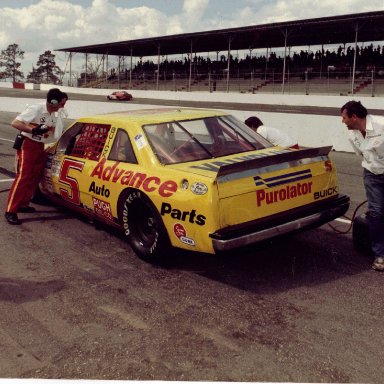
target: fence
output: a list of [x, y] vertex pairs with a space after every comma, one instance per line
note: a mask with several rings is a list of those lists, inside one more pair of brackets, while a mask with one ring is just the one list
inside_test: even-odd
[[160, 73], [158, 76], [157, 71], [145, 72], [131, 72], [127, 71], [108, 77], [104, 75], [98, 78], [90, 75], [79, 78], [76, 86], [135, 90], [133, 89], [146, 90], [191, 91], [257, 93], [278, 93], [314, 95], [321, 94], [346, 96], [352, 94], [359, 94], [373, 96], [384, 96], [384, 70], [357, 70], [354, 75], [349, 71], [336, 71], [331, 69], [324, 72], [304, 71], [294, 72], [286, 71], [284, 78], [282, 72], [269, 71], [264, 73], [258, 72], [246, 72], [227, 75], [224, 70], [222, 74], [204, 73], [194, 73], [190, 76], [186, 73]]

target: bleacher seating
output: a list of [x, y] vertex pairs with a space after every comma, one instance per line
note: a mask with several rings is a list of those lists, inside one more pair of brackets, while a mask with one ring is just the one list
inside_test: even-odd
[[[81, 85], [87, 87], [96, 87], [117, 89], [142, 90], [192, 91], [255, 93], [277, 93], [346, 95], [355, 94], [384, 96], [384, 49], [379, 46], [375, 49], [372, 44], [358, 49], [356, 73], [352, 90], [352, 65], [354, 57], [354, 47], [340, 47], [333, 52], [325, 51], [310, 54], [305, 51], [294, 53], [286, 59], [285, 64], [282, 57], [272, 52], [267, 60], [264, 56], [247, 56], [243, 59], [230, 57], [230, 77], [227, 81], [227, 71], [228, 65], [226, 57], [222, 56], [215, 61], [199, 56], [194, 58], [192, 66], [192, 74], [190, 79], [189, 74], [191, 69], [189, 59], [170, 61], [166, 60], [159, 65], [161, 75], [157, 78], [157, 65], [151, 61], [141, 61], [134, 66], [131, 73], [126, 68], [120, 72], [120, 81], [115, 67], [109, 70], [109, 77], [104, 74], [98, 78], [103, 80], [90, 80], [85, 83], [82, 76]], [[282, 81], [283, 67], [285, 68], [285, 82]]]

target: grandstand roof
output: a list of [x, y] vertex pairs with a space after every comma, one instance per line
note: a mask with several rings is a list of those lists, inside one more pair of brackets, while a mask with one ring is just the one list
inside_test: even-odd
[[341, 44], [355, 42], [357, 31], [357, 42], [384, 41], [384, 11], [371, 12], [284, 22], [208, 31], [164, 36], [91, 45], [56, 49], [60, 51], [78, 53], [103, 54], [122, 56], [146, 57], [150, 56], [179, 54], [193, 52], [216, 52], [232, 50], [248, 50], [260, 48], [274, 48], [288, 46], [299, 46]]

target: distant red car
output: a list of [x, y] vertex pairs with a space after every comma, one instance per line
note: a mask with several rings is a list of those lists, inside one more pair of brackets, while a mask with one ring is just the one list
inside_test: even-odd
[[128, 101], [132, 99], [133, 98], [132, 95], [125, 91], [116, 91], [107, 96], [108, 101], [109, 100], [126, 100]]

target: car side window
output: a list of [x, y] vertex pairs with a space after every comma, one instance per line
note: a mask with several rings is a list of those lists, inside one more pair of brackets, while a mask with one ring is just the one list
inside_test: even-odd
[[108, 135], [110, 129], [110, 125], [100, 124], [86, 123], [82, 123], [81, 128], [73, 136], [72, 134], [65, 151], [65, 154], [76, 157], [81, 158], [97, 161], [99, 160]]
[[118, 161], [137, 164], [138, 163], [130, 140], [127, 132], [121, 129], [118, 129], [115, 138], [112, 148], [108, 157], [109, 160], [113, 160]]

